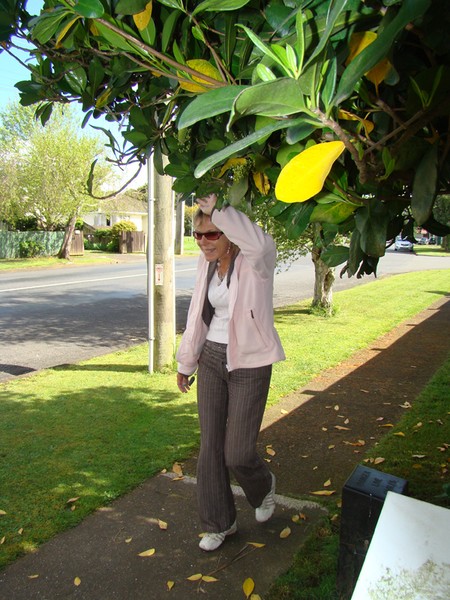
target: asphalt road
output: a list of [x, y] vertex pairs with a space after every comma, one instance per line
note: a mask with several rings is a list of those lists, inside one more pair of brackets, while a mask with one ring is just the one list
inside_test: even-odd
[[[146, 262], [143, 256], [135, 256], [125, 262], [107, 265], [73, 266], [63, 268], [2, 272], [0, 278], [0, 383], [25, 373], [62, 364], [72, 363], [144, 342], [148, 337], [148, 316]], [[276, 307], [289, 304], [312, 297], [314, 285], [314, 270], [310, 257], [303, 257], [294, 263], [289, 270], [278, 273], [275, 278], [274, 302]], [[450, 268], [450, 258], [422, 256], [390, 250], [380, 262], [378, 276], [420, 270]], [[177, 258], [175, 265], [177, 330], [181, 330], [184, 324], [195, 277], [196, 257]], [[360, 279], [344, 277], [335, 281], [335, 291], [372, 281], [373, 276]]]

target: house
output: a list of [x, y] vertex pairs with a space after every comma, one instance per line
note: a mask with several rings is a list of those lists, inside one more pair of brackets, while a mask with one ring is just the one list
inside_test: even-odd
[[82, 215], [83, 220], [86, 224], [94, 229], [99, 229], [109, 227], [120, 221], [124, 220], [133, 222], [136, 226], [138, 231], [142, 231], [146, 232], [148, 228], [148, 203], [140, 199], [142, 195], [133, 189], [120, 195], [99, 201], [97, 210]]

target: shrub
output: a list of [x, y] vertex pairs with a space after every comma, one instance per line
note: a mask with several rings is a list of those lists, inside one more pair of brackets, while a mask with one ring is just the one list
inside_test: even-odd
[[118, 241], [122, 232], [131, 231], [136, 231], [137, 227], [132, 221], [123, 220], [116, 223], [112, 226], [110, 231], [112, 240], [116, 240]]
[[44, 254], [45, 248], [41, 243], [31, 240], [27, 240], [29, 241], [24, 241], [20, 242], [19, 247], [19, 254], [20, 258], [32, 258]]

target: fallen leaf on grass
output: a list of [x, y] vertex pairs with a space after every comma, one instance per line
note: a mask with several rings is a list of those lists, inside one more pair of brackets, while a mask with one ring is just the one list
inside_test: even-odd
[[393, 424], [389, 423], [385, 424], [380, 425], [380, 427], [385, 427], [390, 428], [394, 426]]
[[394, 432], [394, 434], [393, 435], [401, 437], [405, 437], [405, 436], [404, 432], [400, 431], [401, 432]]
[[414, 424], [414, 428], [419, 428], [423, 426], [423, 423], [422, 422], [418, 422], [415, 426]]
[[74, 585], [78, 587], [81, 583], [81, 579], [79, 577], [75, 577], [74, 581]]
[[21, 535], [22, 535], [24, 530], [25, 529], [21, 528], [18, 530], [18, 534]]
[[280, 536], [278, 536], [282, 539], [285, 539], [291, 535], [291, 529], [287, 526], [280, 532]]
[[6, 536], [3, 536], [0, 540], [0, 545], [4, 544], [4, 543], [6, 540]]
[[6, 511], [2, 510], [0, 510], [0, 515], [6, 515], [7, 514]]
[[426, 455], [420, 454], [413, 454], [412, 457], [418, 459], [422, 459], [426, 457]]
[[145, 557], [153, 556], [154, 555], [156, 551], [155, 548], [151, 548], [138, 554], [138, 556]]
[[70, 504], [74, 503], [80, 499], [80, 497], [75, 497], [68, 499], [66, 502], [66, 504]]
[[246, 598], [248, 599], [252, 593], [255, 587], [255, 584], [253, 580], [254, 579], [248, 578], [244, 581], [242, 588]]
[[335, 493], [337, 491], [333, 490], [320, 490], [316, 491], [310, 492], [311, 494], [321, 496], [329, 496]]

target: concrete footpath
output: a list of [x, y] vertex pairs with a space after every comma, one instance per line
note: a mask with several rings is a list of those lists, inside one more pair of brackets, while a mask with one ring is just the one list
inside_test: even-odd
[[[293, 557], [325, 512], [315, 501], [311, 491], [320, 489], [330, 477], [337, 496], [356, 465], [363, 460], [365, 450], [373, 446], [387, 432], [382, 423], [395, 423], [449, 355], [450, 299], [444, 298], [415, 317], [410, 319], [336, 367], [324, 372], [304, 388], [293, 393], [266, 411], [259, 443], [259, 451], [267, 457], [277, 478], [277, 507], [274, 517], [266, 524], [257, 524], [253, 510], [235, 487], [238, 514], [238, 532], [228, 538], [218, 551], [204, 554], [198, 547], [200, 530], [197, 517], [195, 478], [196, 456], [182, 464], [184, 476], [161, 474], [149, 479], [135, 490], [89, 516], [79, 526], [60, 534], [33, 553], [17, 560], [0, 572], [0, 600], [56, 600], [71, 599], [96, 600], [159, 600], [168, 598], [186, 600], [202, 597], [199, 593], [212, 600], [239, 600], [246, 597], [242, 585], [249, 577], [255, 581], [254, 593], [264, 598], [276, 577], [290, 567]], [[296, 515], [301, 515], [296, 524], [291, 518]], [[291, 535], [281, 534], [288, 527]], [[214, 577], [218, 581], [209, 581], [205, 576]], [[265, 454], [269, 446], [275, 453]]]

